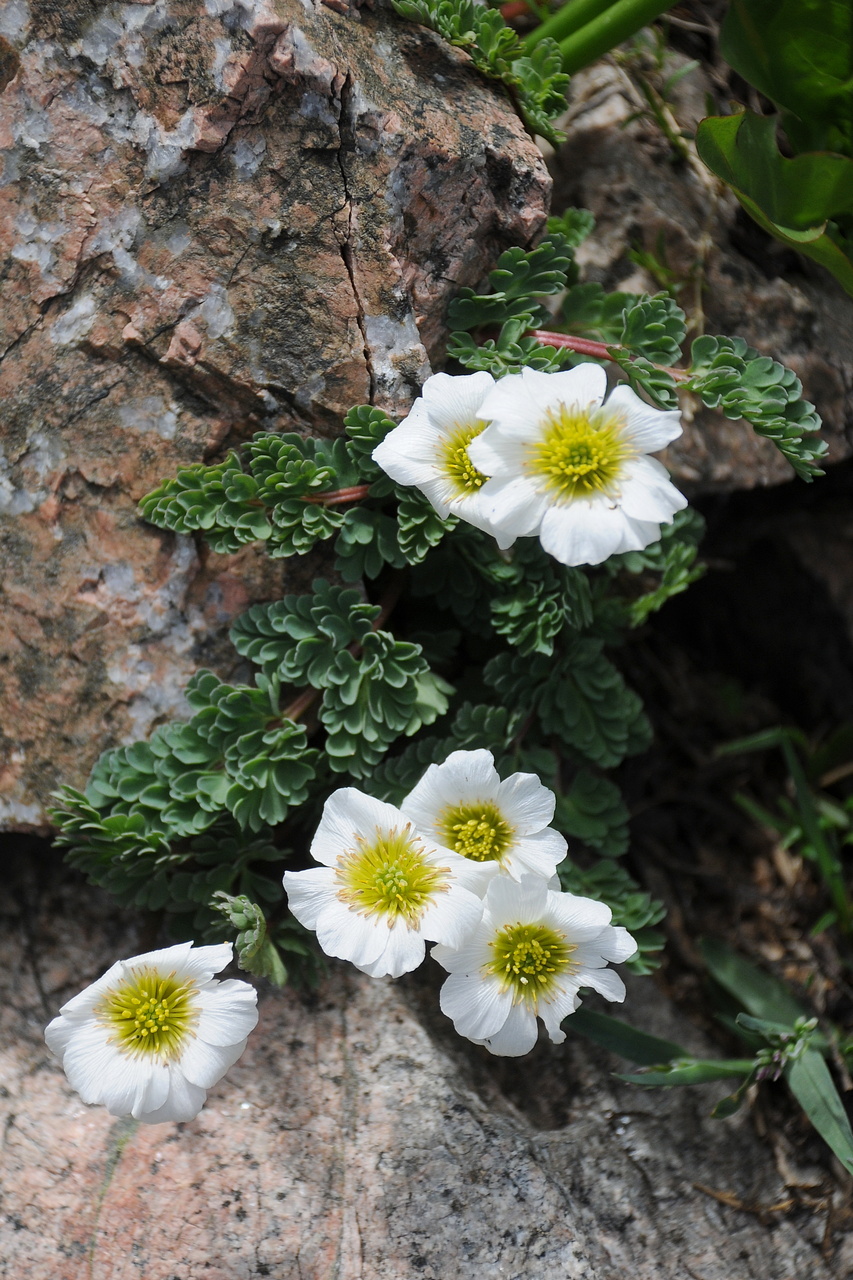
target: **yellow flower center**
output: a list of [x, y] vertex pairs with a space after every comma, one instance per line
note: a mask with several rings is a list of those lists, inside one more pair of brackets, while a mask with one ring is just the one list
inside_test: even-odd
[[335, 877], [339, 887], [337, 893], [338, 899], [365, 916], [386, 916], [392, 928], [400, 918], [410, 927], [417, 927], [420, 916], [429, 905], [434, 893], [446, 891], [450, 868], [437, 866], [429, 862], [420, 841], [410, 833], [410, 827], [401, 831], [377, 832], [375, 840], [370, 844], [357, 836], [358, 847], [339, 857]]
[[533, 1003], [549, 992], [557, 976], [571, 968], [571, 956], [577, 947], [566, 941], [565, 936], [544, 925], [520, 923], [503, 927], [489, 944], [495, 956], [485, 967], [486, 971], [502, 979], [505, 988], [511, 988], [516, 1003], [522, 1000]]
[[487, 425], [485, 421], [459, 426], [444, 444], [441, 459], [445, 473], [452, 481], [460, 496], [466, 496], [479, 490], [490, 478], [475, 468], [468, 454], [468, 446], [473, 438], [481, 434]]
[[514, 830], [504, 819], [496, 807], [489, 803], [449, 808], [440, 817], [438, 827], [442, 844], [464, 857], [480, 862], [499, 861], [513, 840]]
[[528, 470], [543, 480], [545, 489], [565, 500], [584, 498], [600, 492], [609, 493], [615, 489], [621, 474], [624, 462], [636, 452], [624, 435], [624, 418], [604, 409], [591, 411], [574, 407], [562, 407], [548, 415], [546, 428], [541, 439], [529, 452]]
[[193, 1000], [196, 984], [191, 980], [179, 982], [173, 974], [164, 977], [153, 969], [134, 971], [133, 976], [108, 993], [97, 1011], [97, 1016], [111, 1028], [120, 1049], [129, 1054], [146, 1054], [170, 1058], [177, 1055], [187, 1035], [191, 1034], [197, 1015]]

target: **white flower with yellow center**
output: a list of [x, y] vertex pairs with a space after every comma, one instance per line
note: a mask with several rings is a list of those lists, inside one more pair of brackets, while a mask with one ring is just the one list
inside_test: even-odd
[[486, 476], [472, 464], [468, 451], [470, 443], [485, 429], [486, 423], [479, 415], [480, 405], [496, 384], [487, 371], [469, 375], [453, 376], [441, 373], [427, 379], [409, 414], [373, 451], [372, 458], [395, 482], [420, 488], [443, 519], [452, 513], [486, 532], [493, 532], [491, 487]]
[[462, 858], [429, 842], [399, 809], [368, 796], [354, 788], [342, 788], [328, 799], [310, 851], [323, 866], [300, 872], [284, 872], [284, 883], [291, 911], [302, 924], [316, 932], [321, 948], [329, 955], [347, 960], [371, 976], [398, 976], [417, 967], [425, 957], [425, 940], [457, 945], [478, 920], [483, 906], [477, 896], [463, 887], [469, 864]]
[[425, 837], [467, 859], [471, 864], [467, 884], [482, 895], [495, 875], [505, 873], [517, 880], [526, 872], [549, 878], [566, 855], [566, 840], [548, 825], [554, 817], [555, 797], [534, 774], [517, 773], [502, 781], [495, 767], [493, 754], [486, 749], [453, 752], [441, 765], [431, 765], [417, 785], [401, 803], [401, 808]]
[[521, 374], [505, 376], [485, 398], [478, 412], [491, 424], [468, 445], [471, 463], [490, 478], [489, 493], [493, 503], [491, 518], [500, 547], [508, 547], [518, 537], [538, 534], [544, 550], [566, 565], [598, 564], [615, 554], [645, 547], [660, 538], [660, 527], [687, 505], [661, 464], [647, 454], [661, 449], [682, 434], [678, 411], [659, 411], [647, 405], [627, 385], [617, 385], [605, 402], [606, 376], [601, 366], [585, 362], [568, 371], [546, 374], [525, 367]]
[[232, 960], [231, 943], [197, 947], [188, 942], [116, 962], [102, 977], [64, 1005], [44, 1033], [49, 1048], [59, 1058], [70, 1084], [87, 1104], [102, 1104], [114, 1116], [132, 1116], [146, 1123], [190, 1120], [196, 1116], [206, 1100], [207, 1092], [242, 1054], [247, 1037], [257, 1023], [257, 993], [250, 984], [237, 980], [217, 981], [212, 977]]
[[483, 918], [460, 947], [436, 946], [431, 953], [450, 974], [441, 989], [440, 1009], [451, 1018], [458, 1033], [500, 1056], [519, 1056], [532, 1050], [538, 1037], [537, 1018], [541, 1018], [552, 1041], [560, 1044], [566, 1037], [559, 1024], [579, 1006], [578, 988], [590, 987], [612, 1001], [624, 1001], [625, 989], [620, 977], [604, 966], [626, 960], [636, 952], [636, 943], [624, 928], [610, 926], [611, 910], [600, 902], [549, 889], [546, 882], [537, 876], [523, 876], [519, 885], [507, 877], [493, 878], [485, 897]]

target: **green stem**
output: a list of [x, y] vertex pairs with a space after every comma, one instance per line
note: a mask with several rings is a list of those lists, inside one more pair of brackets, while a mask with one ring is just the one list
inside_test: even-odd
[[618, 0], [597, 18], [559, 42], [564, 71], [571, 74], [592, 63], [612, 49], [623, 43], [640, 30], [673, 6], [672, 0]]
[[522, 40], [526, 53], [535, 47], [541, 40], [549, 37], [561, 41], [597, 18], [613, 4], [615, 0], [570, 0]]

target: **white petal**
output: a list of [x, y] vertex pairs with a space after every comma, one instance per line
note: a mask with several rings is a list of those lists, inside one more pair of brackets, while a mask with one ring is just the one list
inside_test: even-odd
[[564, 837], [554, 830], [550, 829], [516, 840], [509, 853], [502, 861], [502, 869], [518, 881], [523, 874], [534, 874], [549, 880], [557, 866], [566, 857], [567, 843]]
[[174, 968], [175, 976], [178, 981], [190, 979], [200, 984], [209, 981], [212, 977], [230, 964], [233, 958], [233, 945], [229, 942], [197, 947], [193, 945], [187, 957], [178, 963], [177, 958], [174, 963], [166, 959], [170, 951], [178, 951], [176, 947], [162, 953], [165, 959], [153, 965], [161, 972], [168, 973]]
[[[480, 440], [488, 432], [490, 440], [494, 439], [498, 424], [500, 424], [500, 438], [506, 435], [528, 439], [535, 439], [541, 431], [543, 412], [521, 375], [508, 375], [500, 380], [484, 399], [479, 412], [481, 418], [494, 424], [476, 439]], [[479, 466], [473, 455], [469, 445], [469, 453], [475, 466]]]
[[491, 924], [481, 921], [467, 938], [456, 947], [438, 945], [433, 948], [431, 954], [448, 972], [456, 973], [479, 974], [483, 967], [491, 962], [493, 955], [489, 945], [493, 938], [494, 930]]
[[198, 1037], [210, 1045], [228, 1046], [245, 1039], [258, 1023], [257, 991], [248, 983], [238, 980], [228, 980], [223, 982], [211, 982], [199, 991], [194, 1002], [199, 1014], [195, 1029]]
[[425, 944], [418, 932], [405, 926], [402, 921], [398, 921], [394, 928], [387, 930], [385, 947], [379, 957], [368, 963], [355, 962], [358, 969], [372, 977], [387, 976], [395, 978], [413, 970], [421, 964], [425, 956]]
[[586, 408], [598, 408], [604, 399], [607, 383], [607, 376], [603, 366], [590, 362], [583, 362], [571, 369], [550, 374], [543, 373], [527, 367], [521, 371], [525, 387], [546, 412], [560, 406]]
[[334, 866], [339, 856], [352, 850], [356, 843], [356, 835], [370, 841], [378, 833], [384, 833], [394, 829], [400, 830], [407, 825], [399, 810], [359, 791], [355, 787], [337, 789], [326, 801], [322, 817], [311, 846], [311, 854], [317, 861], [329, 866]]
[[76, 1024], [63, 1016], [58, 1016], [51, 1021], [45, 1029], [44, 1036], [49, 1049], [62, 1063], [67, 1046], [76, 1029]]
[[600, 969], [582, 968], [577, 971], [574, 976], [581, 987], [589, 987], [598, 992], [610, 1001], [619, 1002], [624, 1001], [626, 993], [625, 987], [621, 977], [612, 969]]
[[604, 960], [614, 963], [621, 963], [635, 955], [638, 949], [636, 941], [624, 927], [618, 926], [607, 926], [595, 942]]
[[498, 791], [498, 805], [509, 823], [521, 834], [532, 834], [547, 826], [553, 819], [556, 802], [555, 794], [544, 786], [536, 775], [518, 772], [501, 782]]
[[641, 550], [659, 540], [661, 532], [659, 524], [635, 519], [622, 512], [623, 521], [622, 538], [617, 551], [620, 553], [633, 550]]
[[523, 875], [519, 883], [506, 876], [497, 876], [490, 884], [484, 902], [491, 922], [498, 930], [508, 923], [537, 923], [548, 913], [549, 893], [546, 880], [536, 875]]
[[549, 891], [548, 902], [548, 917], [557, 927], [563, 931], [572, 943], [581, 943], [595, 940], [605, 926], [609, 925], [612, 914], [610, 908], [603, 903], [567, 892], [555, 893]]
[[288, 898], [288, 906], [297, 920], [307, 928], [314, 930], [321, 911], [336, 894], [335, 873], [332, 868], [323, 866], [300, 872], [284, 872], [283, 882]]
[[611, 392], [604, 407], [624, 412], [626, 420], [624, 431], [634, 446], [643, 453], [650, 453], [663, 448], [682, 434], [679, 410], [658, 410], [648, 405], [626, 384], [620, 384]]
[[456, 428], [474, 423], [481, 418], [480, 409], [485, 397], [495, 385], [494, 378], [487, 372], [481, 371], [473, 374], [453, 376], [443, 373], [436, 374], [427, 379], [422, 388], [422, 395], [432, 423], [447, 432], [451, 432]]
[[612, 507], [604, 497], [590, 501], [583, 499], [548, 508], [542, 519], [539, 535], [543, 549], [560, 562], [570, 566], [600, 564], [618, 550], [622, 537], [623, 519], [618, 509]]
[[388, 926], [383, 919], [362, 916], [337, 899], [333, 899], [323, 910], [319, 917], [316, 931], [319, 943], [325, 954], [349, 961], [359, 966], [373, 963], [382, 953], [387, 941]]
[[566, 1037], [560, 1025], [565, 1018], [574, 1012], [580, 1002], [577, 995], [577, 987], [573, 985], [568, 985], [555, 991], [549, 999], [539, 999], [537, 1011], [548, 1031], [550, 1039], [555, 1043], [562, 1043]]
[[495, 978], [484, 978], [454, 972], [444, 983], [441, 989], [439, 1002], [442, 1012], [452, 1020], [458, 1033], [472, 1040], [482, 1040], [497, 1033], [506, 1021], [512, 1007], [512, 994]]
[[494, 757], [490, 751], [482, 749], [475, 751], [456, 751], [451, 753], [442, 764], [430, 764], [421, 779], [400, 804], [401, 811], [421, 829], [429, 832], [431, 838], [436, 834], [442, 814], [449, 808], [473, 802], [492, 800], [498, 792], [500, 778], [494, 766]]
[[[642, 457], [627, 463], [620, 484], [620, 505], [631, 518], [657, 523], [668, 522], [675, 512], [686, 507], [687, 501], [669, 480], [665, 470], [653, 459]], [[658, 473], [663, 470], [663, 477]]]
[[65, 1050], [63, 1065], [70, 1084], [86, 1103], [101, 1103], [115, 1116], [138, 1115], [152, 1079], [162, 1065], [154, 1055], [131, 1055], [122, 1053], [110, 1039], [109, 1030], [98, 1022], [92, 1021], [76, 1029]]
[[538, 1037], [538, 1029], [535, 1015], [525, 1004], [518, 1004], [512, 1007], [505, 1023], [497, 1032], [484, 1040], [485, 1047], [492, 1053], [499, 1056], [521, 1056], [531, 1051], [535, 1045]]
[[199, 1113], [206, 1099], [206, 1090], [187, 1081], [176, 1064], [170, 1064], [169, 1094], [166, 1103], [157, 1110], [146, 1112], [138, 1116], [142, 1123], [151, 1124], [167, 1122], [185, 1122], [191, 1120]]
[[[179, 1059], [180, 1071], [188, 1082], [201, 1088], [208, 1089], [214, 1085], [239, 1058], [245, 1049], [247, 1041], [245, 1039], [223, 1046], [210, 1044], [198, 1037], [193, 1037], [187, 1044]], [[145, 1110], [155, 1110], [152, 1105]]]
[[[103, 997], [124, 978], [124, 961], [116, 961], [104, 975], [95, 982], [91, 984], [80, 993], [61, 1006], [60, 1013], [63, 1017], [70, 1017], [76, 1021], [87, 1018], [101, 1001]], [[189, 948], [192, 944], [184, 944], [184, 948]]]
[[418, 932], [424, 939], [453, 947], [458, 947], [480, 922], [483, 916], [483, 902], [477, 895], [458, 885], [452, 885], [444, 892], [435, 895], [430, 906], [425, 910], [419, 922]]

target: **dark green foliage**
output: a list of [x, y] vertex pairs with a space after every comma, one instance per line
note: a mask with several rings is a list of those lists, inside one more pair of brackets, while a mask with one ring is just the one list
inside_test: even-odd
[[635, 956], [626, 963], [628, 968], [637, 974], [648, 974], [660, 965], [660, 953], [665, 941], [664, 936], [652, 927], [662, 919], [665, 913], [663, 905], [641, 889], [622, 866], [610, 860], [602, 860], [590, 868], [582, 869], [567, 858], [557, 869], [563, 890], [604, 902], [612, 909], [612, 924], [625, 927], [638, 943], [638, 950]]
[[573, 263], [574, 251], [568, 240], [558, 231], [542, 242], [536, 249], [529, 251], [513, 248], [503, 252], [489, 277], [490, 293], [481, 294], [464, 287], [448, 309], [448, 322], [452, 329], [468, 331], [478, 328], [499, 325], [511, 320], [523, 320], [527, 329], [550, 318], [549, 313], [535, 300], [542, 296], [558, 293], [565, 287], [568, 273]]
[[[650, 588], [638, 596], [624, 601], [626, 623], [632, 627], [641, 625], [669, 599], [682, 592], [703, 574], [704, 566], [696, 564], [699, 544], [704, 533], [705, 523], [701, 515], [690, 507], [676, 513], [672, 522], [662, 527], [661, 540], [642, 550], [624, 553], [610, 558], [605, 567], [608, 573], [617, 575], [625, 572], [639, 576], [642, 584], [648, 583]], [[650, 580], [646, 574], [654, 575]]]
[[541, 655], [500, 654], [487, 664], [483, 676], [504, 704], [536, 715], [546, 739], [553, 735], [573, 758], [607, 767], [616, 766], [625, 756], [646, 749], [651, 739], [651, 730], [638, 696], [626, 686], [618, 671], [603, 654], [601, 641], [592, 639], [577, 639], [558, 660]]
[[522, 119], [530, 131], [541, 135], [556, 144], [563, 137], [554, 130], [553, 120], [567, 109], [565, 95], [569, 79], [563, 72], [560, 52], [554, 40], [545, 40], [530, 54], [525, 53], [519, 37], [505, 22], [498, 11], [468, 0], [393, 0], [394, 7], [401, 16], [431, 28], [450, 44], [465, 50], [480, 73], [501, 82], [507, 87]]
[[639, 301], [638, 296], [622, 292], [605, 293], [602, 284], [595, 282], [583, 282], [569, 289], [561, 305], [561, 328], [569, 333], [614, 345], [621, 341], [624, 330], [624, 312]]
[[447, 349], [448, 355], [470, 370], [490, 372], [496, 379], [508, 374], [518, 373], [526, 366], [542, 372], [555, 372], [566, 365], [571, 355], [566, 349], [540, 344], [536, 338], [523, 336], [530, 326], [530, 317], [526, 316], [508, 321], [502, 327], [497, 339], [487, 339], [478, 345], [469, 333], [458, 331], [451, 334]]
[[305, 729], [282, 716], [279, 710], [277, 682], [259, 676], [258, 687], [225, 685], [211, 672], [199, 671], [187, 688], [187, 700], [196, 713], [188, 723], [173, 722], [156, 730], [149, 741], [104, 753], [93, 769], [85, 799], [97, 809], [140, 821], [139, 834], [161, 832], [165, 841], [194, 835], [210, 826], [221, 814], [230, 813], [242, 828], [255, 832], [284, 820], [291, 808], [305, 802], [318, 753], [307, 748]]
[[350, 409], [344, 418], [344, 425], [350, 444], [349, 452], [362, 480], [386, 480], [385, 474], [371, 458], [372, 452], [391, 430], [398, 425], [383, 411], [371, 405], [361, 405]]
[[625, 306], [622, 318], [622, 329], [618, 342], [649, 362], [673, 366], [681, 357], [681, 351], [686, 335], [685, 315], [672, 298], [664, 293], [652, 297], [644, 296]]
[[586, 846], [609, 858], [618, 857], [626, 853], [629, 843], [629, 815], [618, 787], [611, 781], [586, 769], [582, 769], [577, 772], [567, 793], [558, 796], [554, 824], [565, 836], [582, 841]]
[[826, 441], [813, 439], [821, 424], [813, 405], [801, 398], [802, 386], [795, 374], [775, 360], [761, 356], [743, 340], [704, 335], [693, 342], [691, 376], [687, 386], [710, 408], [718, 409], [731, 419], [743, 418], [749, 421], [758, 434], [770, 438], [801, 478], [807, 481], [822, 473], [816, 465], [828, 448]]
[[364, 604], [358, 591], [335, 587], [318, 578], [312, 596], [289, 596], [274, 604], [253, 606], [235, 625], [230, 634], [238, 651], [263, 667], [268, 677], [296, 686], [308, 685], [322, 692], [317, 714], [327, 734], [324, 749], [332, 770], [363, 778], [381, 760], [391, 743], [402, 734], [412, 734], [444, 713], [450, 687], [430, 670], [418, 645], [397, 640], [390, 632], [374, 629], [380, 608]]
[[180, 470], [175, 479], [165, 482], [141, 501], [140, 512], [153, 524], [181, 533], [202, 532], [213, 549], [227, 554], [252, 541], [266, 540], [270, 556], [304, 554], [319, 541], [327, 539], [344, 523], [344, 513], [336, 508], [326, 508], [312, 500], [324, 493], [358, 484], [361, 478], [344, 440], [327, 441], [302, 438], [292, 433], [278, 436], [259, 433], [246, 447], [247, 470], [233, 451], [223, 463], [212, 466], [199, 465]]
[[553, 653], [556, 638], [567, 625], [578, 631], [590, 626], [593, 620], [592, 603], [588, 577], [580, 570], [561, 565], [545, 554], [536, 542], [524, 540], [518, 546], [509, 571], [502, 575], [503, 593], [492, 598], [491, 617], [494, 630], [523, 654], [540, 653], [548, 656]]

